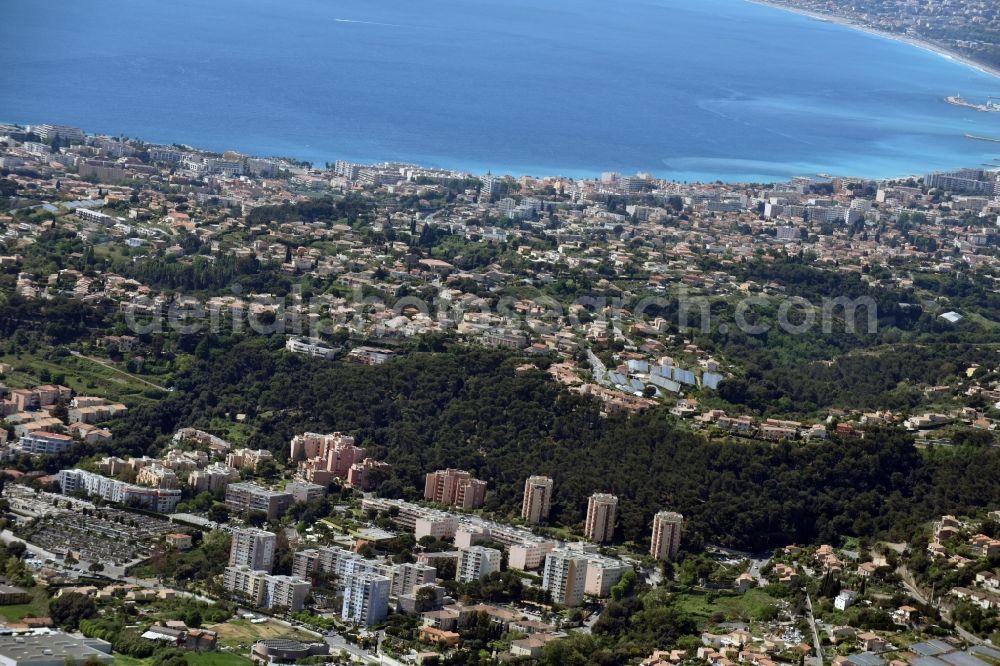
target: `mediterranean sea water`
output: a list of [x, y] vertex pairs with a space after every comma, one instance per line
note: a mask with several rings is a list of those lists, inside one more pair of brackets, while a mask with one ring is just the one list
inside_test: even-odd
[[885, 177], [993, 163], [1000, 155], [1000, 144], [965, 138], [965, 133], [1000, 138], [1000, 116], [949, 106], [942, 98], [956, 93], [978, 102], [1000, 93], [1000, 80], [932, 52], [834, 24], [739, 0], [87, 0], [5, 0], [0, 8], [0, 121], [27, 123], [55, 122], [152, 141], [293, 157], [314, 162], [400, 160], [486, 173], [591, 176], [603, 171], [647, 171], [678, 180], [773, 180], [820, 173]]

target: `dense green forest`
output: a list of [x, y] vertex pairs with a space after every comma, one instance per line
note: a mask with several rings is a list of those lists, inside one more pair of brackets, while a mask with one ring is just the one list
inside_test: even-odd
[[[719, 394], [726, 401], [762, 415], [809, 415], [829, 407], [898, 410], [918, 407], [925, 399], [919, 386], [947, 384], [956, 385], [970, 365], [990, 366], [1000, 339], [1000, 328], [990, 323], [1000, 321], [1000, 300], [986, 279], [975, 280], [970, 275], [917, 274], [913, 282], [920, 292], [867, 284], [860, 273], [822, 270], [809, 265], [808, 257], [784, 257], [773, 262], [754, 262], [740, 267], [738, 278], [764, 284], [774, 282], [783, 286], [782, 297], [762, 298], [751, 310], [751, 322], [769, 327], [764, 333], [749, 334], [733, 324], [731, 303], [716, 301], [712, 307], [713, 329], [707, 332], [693, 331], [695, 341], [701, 348], [734, 364], [736, 376], [722, 385]], [[778, 308], [785, 297], [803, 298], [816, 308], [817, 323], [804, 334], [785, 331], [778, 324]], [[824, 298], [871, 299], [878, 324], [868, 331], [868, 310], [863, 305], [856, 310], [853, 330], [848, 328], [843, 307], [833, 308], [829, 327], [824, 331], [821, 320]], [[967, 317], [955, 325], [940, 318], [941, 306], [930, 309], [928, 294], [941, 298]], [[667, 307], [668, 320], [677, 315]]]
[[156, 405], [134, 409], [116, 431], [116, 449], [135, 454], [152, 452], [179, 426], [206, 426], [241, 413], [256, 427], [248, 445], [270, 449], [283, 458], [292, 435], [305, 430], [351, 432], [376, 456], [393, 464], [392, 476], [378, 490], [386, 496], [418, 498], [424, 472], [446, 466], [468, 468], [491, 484], [487, 509], [514, 515], [518, 510], [525, 476], [546, 473], [556, 479], [554, 513], [557, 522], [572, 526], [582, 522], [589, 493], [608, 490], [621, 496], [619, 538], [638, 541], [646, 539], [653, 513], [665, 507], [682, 511], [690, 521], [687, 537], [695, 546], [704, 541], [753, 549], [796, 542], [836, 541], [844, 535], [869, 536], [883, 532], [906, 537], [917, 524], [941, 513], [965, 513], [999, 502], [1000, 450], [968, 446], [921, 453], [904, 432], [870, 430], [864, 439], [795, 444], [708, 441], [676, 424], [665, 410], [655, 409], [633, 418], [601, 417], [596, 403], [564, 390], [539, 371], [515, 372], [520, 360], [499, 352], [457, 347], [447, 351], [418, 351], [386, 365], [373, 367], [311, 360], [281, 351], [281, 340], [260, 338], [243, 340], [217, 339], [209, 352], [177, 380], [177, 392]]

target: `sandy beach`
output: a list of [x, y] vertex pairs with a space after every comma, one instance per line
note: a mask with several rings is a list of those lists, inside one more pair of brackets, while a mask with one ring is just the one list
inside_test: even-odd
[[898, 34], [883, 31], [855, 21], [846, 17], [813, 11], [769, 0], [746, 0], [755, 4], [766, 6], [801, 15], [817, 20], [838, 24], [875, 36], [907, 44], [936, 54], [964, 65], [993, 77], [1000, 79], [1000, 68], [992, 67], [929, 41]]

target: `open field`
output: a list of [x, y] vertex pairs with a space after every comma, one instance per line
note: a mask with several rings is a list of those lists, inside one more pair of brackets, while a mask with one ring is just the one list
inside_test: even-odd
[[778, 604], [778, 600], [759, 589], [751, 589], [746, 594], [738, 596], [727, 594], [718, 594], [713, 597], [711, 593], [690, 593], [677, 595], [677, 603], [680, 609], [696, 617], [702, 627], [714, 623], [720, 616], [722, 621], [759, 620], [767, 618]]
[[[252, 663], [249, 657], [229, 652], [208, 652], [196, 653], [190, 652], [185, 655], [189, 666], [248, 666]], [[114, 658], [114, 666], [149, 666], [153, 661], [155, 657], [140, 659], [115, 653]]]
[[28, 590], [34, 597], [30, 603], [23, 604], [0, 606], [0, 616], [8, 622], [17, 622], [21, 620], [25, 617], [38, 617], [47, 616], [49, 613], [48, 603], [49, 599], [46, 589], [42, 587], [35, 587]]
[[219, 633], [219, 646], [244, 646], [248, 647], [258, 640], [279, 637], [289, 637], [307, 641], [315, 639], [315, 636], [282, 625], [270, 620], [260, 624], [252, 624], [249, 620], [235, 619], [228, 622], [205, 627]]
[[248, 657], [242, 655], [229, 652], [216, 652], [189, 653], [187, 656], [189, 666], [246, 666], [252, 663]]
[[[157, 384], [157, 377], [144, 378], [148, 384], [126, 373], [116, 371], [88, 359], [69, 355], [56, 358], [43, 358], [33, 355], [21, 354], [20, 358], [13, 356], [0, 357], [0, 362], [10, 364], [14, 370], [5, 378], [5, 383], [12, 388], [30, 387], [51, 382], [60, 375], [64, 378], [63, 384], [79, 395], [93, 395], [129, 405], [150, 404], [166, 395], [149, 384]], [[44, 375], [51, 379], [44, 380]]]

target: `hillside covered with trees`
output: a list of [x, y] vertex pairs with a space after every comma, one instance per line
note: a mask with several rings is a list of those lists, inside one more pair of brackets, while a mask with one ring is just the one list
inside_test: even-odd
[[389, 364], [374, 367], [311, 360], [283, 352], [278, 339], [216, 340], [178, 380], [176, 392], [158, 404], [134, 409], [117, 429], [115, 446], [122, 453], [153, 453], [177, 427], [208, 427], [244, 413], [254, 431], [246, 445], [270, 449], [283, 459], [292, 435], [307, 430], [352, 432], [371, 454], [394, 465], [378, 491], [386, 496], [418, 498], [426, 471], [449, 466], [469, 469], [491, 484], [486, 510], [517, 514], [525, 477], [536, 473], [555, 478], [554, 518], [558, 523], [574, 527], [583, 521], [587, 496], [598, 490], [620, 495], [619, 538], [637, 541], [647, 538], [652, 515], [663, 507], [683, 511], [689, 522], [688, 538], [695, 545], [702, 541], [752, 549], [796, 542], [835, 541], [844, 535], [907, 534], [915, 525], [941, 513], [962, 513], [1000, 502], [1000, 487], [989, 480], [1000, 478], [1000, 449], [970, 446], [918, 451], [908, 435], [898, 430], [869, 431], [864, 438], [812, 443], [772, 444], [708, 440], [676, 423], [664, 410], [654, 409], [634, 418], [602, 417], [596, 403], [563, 389], [540, 370], [516, 371], [521, 361], [504, 353], [455, 346], [447, 350], [418, 350]]

